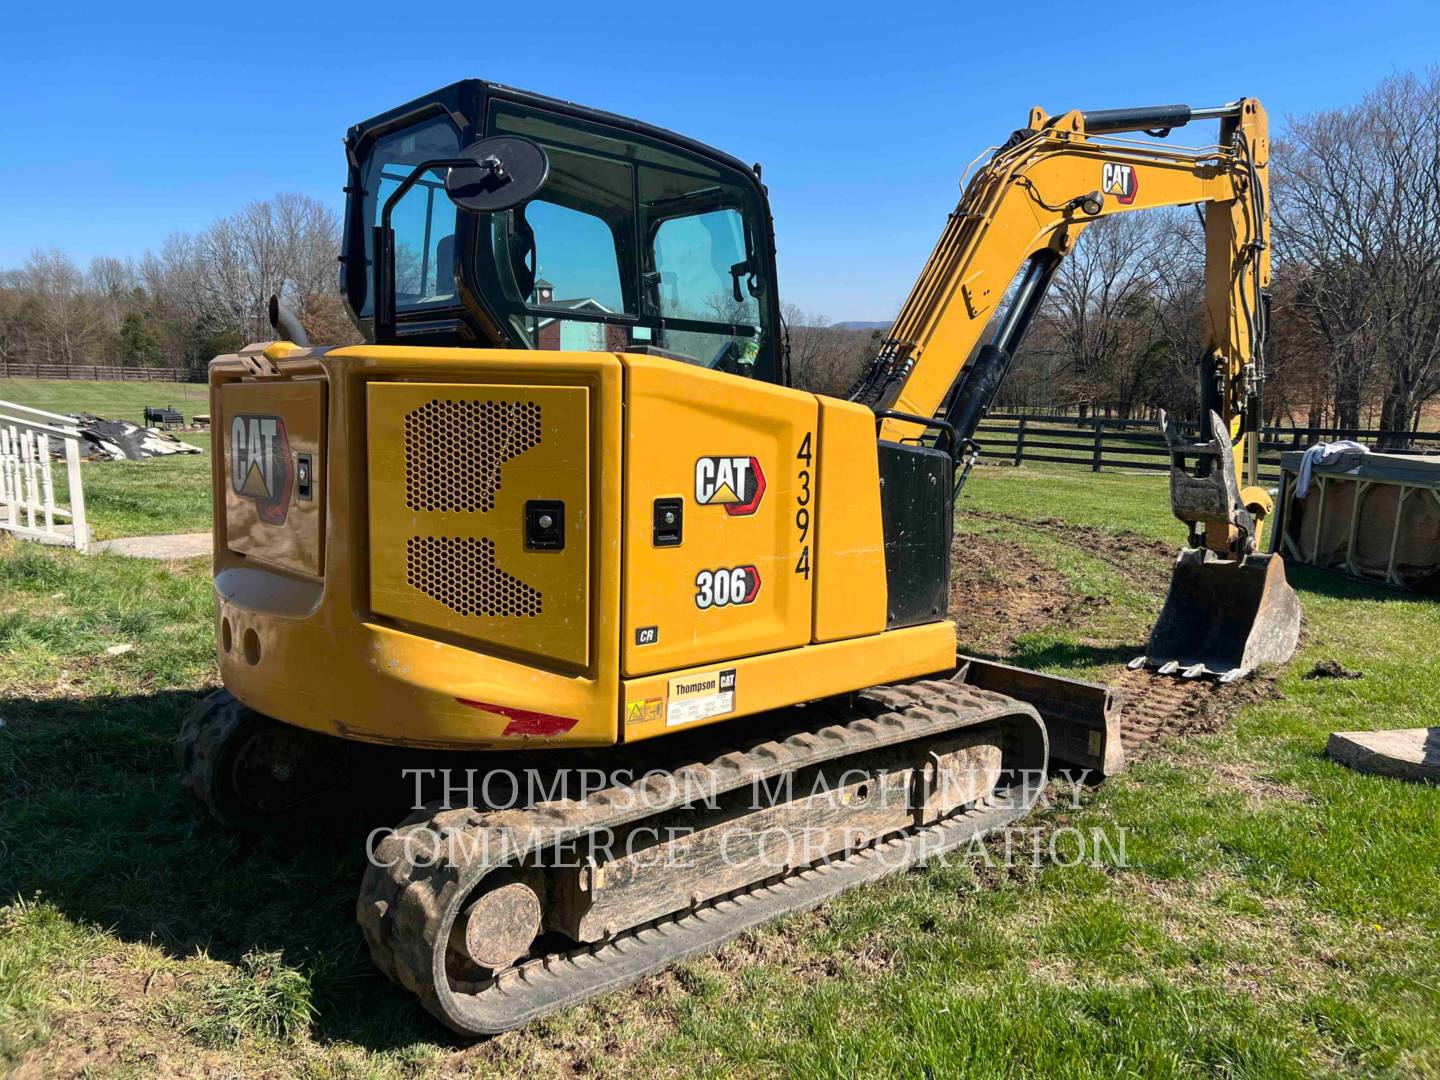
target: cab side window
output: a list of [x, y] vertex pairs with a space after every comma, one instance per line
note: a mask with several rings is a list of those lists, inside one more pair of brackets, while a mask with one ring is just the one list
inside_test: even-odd
[[[429, 170], [393, 209], [391, 220], [395, 242], [395, 286], [397, 311], [412, 310], [433, 306], [446, 306], [455, 303], [454, 250], [457, 211], [444, 192], [444, 170]], [[449, 119], [437, 118], [379, 139], [364, 176], [369, 225], [377, 225], [382, 207], [415, 166], [428, 159], [454, 157], [459, 151], [459, 134]], [[363, 314], [372, 312], [373, 298], [367, 296]], [[374, 257], [369, 247], [373, 242], [366, 229], [367, 257]]]

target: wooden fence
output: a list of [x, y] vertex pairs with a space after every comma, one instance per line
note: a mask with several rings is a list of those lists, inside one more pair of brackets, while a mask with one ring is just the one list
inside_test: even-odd
[[[90, 547], [80, 466], [82, 438], [72, 418], [0, 400], [0, 530], [55, 543], [68, 543], [84, 553]], [[52, 447], [62, 447], [66, 469], [65, 506], [58, 497], [52, 470]], [[62, 520], [70, 522], [68, 533], [62, 526]]]
[[84, 380], [101, 381], [188, 382], [203, 383], [208, 379], [205, 369], [145, 368], [98, 365], [67, 365], [28, 363], [0, 360], [0, 377], [6, 378], [17, 377], [60, 380]]
[[[1088, 466], [1094, 472], [1104, 468], [1157, 471], [1169, 470], [1169, 451], [1158, 422], [1146, 420], [1119, 420], [1099, 418], [1068, 419], [1027, 413], [993, 413], [980, 424], [975, 438], [982, 446], [982, 462], [1022, 464], [1027, 461]], [[1298, 427], [1268, 427], [1261, 432], [1260, 479], [1266, 482], [1278, 482], [1281, 452], [1304, 449], [1316, 442], [1350, 439], [1371, 445], [1398, 433], [1369, 429], [1345, 429]], [[1399, 453], [1440, 453], [1440, 432], [1405, 432], [1413, 448]], [[1189, 437], [1198, 437], [1196, 424], [1185, 425]]]

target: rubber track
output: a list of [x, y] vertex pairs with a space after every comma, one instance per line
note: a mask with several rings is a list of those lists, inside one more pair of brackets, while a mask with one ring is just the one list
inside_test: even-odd
[[214, 819], [230, 828], [243, 827], [245, 823], [236, 819], [217, 796], [216, 772], [222, 749], [251, 714], [250, 710], [224, 689], [213, 692], [191, 706], [184, 718], [174, 746], [174, 756], [186, 789], [205, 806]]
[[[356, 913], [376, 964], [451, 1028], [468, 1035], [495, 1034], [634, 981], [673, 962], [712, 950], [733, 937], [788, 912], [804, 910], [849, 887], [901, 869], [1025, 816], [1039, 789], [1016, 787], [985, 804], [925, 827], [884, 840], [839, 859], [797, 869], [573, 951], [528, 961], [479, 983], [453, 986], [445, 968], [450, 928], [468, 896], [484, 876], [529, 852], [521, 843], [531, 829], [544, 829], [547, 844], [667, 812], [684, 801], [658, 798], [679, 785], [651, 781], [599, 791], [584, 802], [553, 803], [495, 813], [463, 808], [418, 814], [376, 846], [377, 859], [366, 868]], [[1033, 708], [1000, 695], [940, 679], [869, 689], [845, 705], [833, 702], [805, 711], [821, 724], [725, 751], [673, 771], [675, 778], [717, 794], [813, 765], [987, 723], [1008, 727], [1003, 768], [1042, 776], [1048, 750], [1044, 726]], [[459, 840], [488, 856], [483, 862], [437, 858], [436, 842]]]

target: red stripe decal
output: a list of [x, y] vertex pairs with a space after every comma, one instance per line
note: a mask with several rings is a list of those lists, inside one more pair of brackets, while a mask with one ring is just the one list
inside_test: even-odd
[[510, 721], [501, 733], [506, 736], [555, 736], [569, 731], [578, 723], [578, 719], [565, 717], [468, 699], [456, 698], [459, 703], [474, 708], [507, 717]]

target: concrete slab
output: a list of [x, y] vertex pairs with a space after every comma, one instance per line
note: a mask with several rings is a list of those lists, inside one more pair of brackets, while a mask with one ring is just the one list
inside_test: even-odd
[[92, 546], [93, 550], [139, 558], [166, 560], [194, 558], [211, 555], [213, 550], [211, 532], [130, 537], [104, 541]]
[[[20, 539], [52, 546], [73, 546], [74, 540], [74, 530], [71, 524], [57, 524], [55, 528], [58, 535], [32, 534], [4, 530], [5, 534], [15, 536]], [[87, 539], [93, 539], [93, 531], [87, 528]]]
[[1330, 734], [1327, 752], [1331, 758], [1359, 771], [1412, 780], [1421, 780], [1440, 783], [1440, 727], [1365, 732], [1338, 732]]

